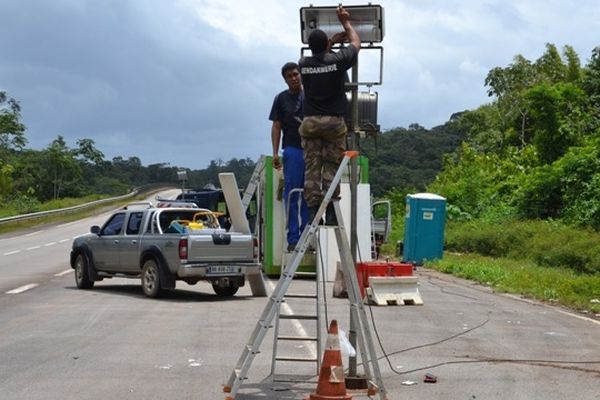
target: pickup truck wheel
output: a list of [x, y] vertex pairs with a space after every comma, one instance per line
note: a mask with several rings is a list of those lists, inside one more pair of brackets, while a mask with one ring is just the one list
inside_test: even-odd
[[79, 289], [89, 289], [93, 287], [94, 281], [90, 280], [89, 277], [88, 264], [87, 257], [83, 253], [79, 253], [76, 257], [75, 262], [74, 272], [76, 284]]
[[151, 298], [157, 298], [162, 294], [160, 278], [160, 272], [158, 264], [154, 259], [148, 259], [143, 263], [141, 278], [142, 288], [145, 295]]
[[228, 286], [223, 287], [218, 285], [219, 284], [213, 284], [213, 289], [218, 296], [223, 297], [230, 297], [236, 294], [239, 288], [239, 287], [232, 284]]

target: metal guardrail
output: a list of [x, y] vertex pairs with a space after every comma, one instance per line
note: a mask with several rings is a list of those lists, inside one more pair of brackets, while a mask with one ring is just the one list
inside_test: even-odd
[[141, 191], [137, 190], [137, 189], [128, 194], [111, 198], [104, 199], [82, 204], [75, 206], [65, 208], [46, 211], [43, 211], [13, 216], [2, 218], [0, 218], [0, 225], [5, 223], [18, 221], [22, 221], [30, 219], [43, 217], [51, 215], [71, 212], [76, 211], [101, 204], [120, 200], [129, 198], [136, 195]]

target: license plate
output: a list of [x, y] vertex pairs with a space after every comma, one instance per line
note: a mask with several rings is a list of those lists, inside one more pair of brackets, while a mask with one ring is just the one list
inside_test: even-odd
[[234, 271], [234, 267], [232, 266], [210, 266], [208, 272], [211, 273], [221, 273], [219, 274], [228, 273], [233, 273]]

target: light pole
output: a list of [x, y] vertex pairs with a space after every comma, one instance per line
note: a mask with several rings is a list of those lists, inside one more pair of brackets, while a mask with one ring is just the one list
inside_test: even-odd
[[182, 169], [177, 171], [177, 178], [181, 183], [182, 193], [186, 192], [185, 191], [185, 183], [187, 180], [187, 171]]

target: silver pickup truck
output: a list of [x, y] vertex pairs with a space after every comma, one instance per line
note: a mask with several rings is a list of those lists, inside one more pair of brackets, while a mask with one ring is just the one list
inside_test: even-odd
[[233, 296], [240, 286], [244, 286], [246, 273], [260, 271], [260, 265], [257, 260], [257, 244], [252, 235], [228, 231], [220, 227], [217, 213], [188, 204], [159, 204], [155, 208], [150, 203], [129, 205], [114, 213], [102, 226], [91, 226], [91, 232], [74, 239], [69, 262], [74, 270], [77, 287], [81, 289], [93, 288], [94, 282], [113, 277], [141, 278], [143, 292], [150, 297], [158, 297], [166, 290], [174, 290], [176, 280], [181, 280], [193, 285], [202, 279], [211, 283], [216, 294], [220, 296]]

